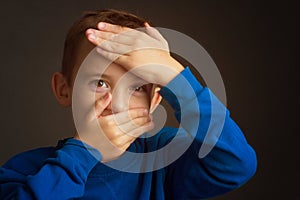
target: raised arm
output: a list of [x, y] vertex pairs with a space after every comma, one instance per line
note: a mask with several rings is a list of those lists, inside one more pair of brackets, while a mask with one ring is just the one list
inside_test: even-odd
[[[222, 194], [230, 191], [239, 187], [251, 178], [256, 170], [256, 156], [254, 150], [247, 142], [241, 130], [238, 126], [231, 118], [229, 112], [224, 106], [208, 88], [202, 87], [187, 67], [181, 74], [174, 79], [164, 88], [160, 91], [161, 95], [165, 98], [174, 109], [176, 118], [179, 120], [182, 127], [182, 135], [186, 135], [185, 139], [189, 141], [191, 137], [195, 137], [191, 145], [182, 157], [169, 166], [166, 183], [173, 190], [167, 193], [173, 197], [188, 196], [191, 198], [206, 198]], [[210, 147], [214, 145], [209, 153], [203, 158], [199, 157], [200, 148]]]
[[[88, 38], [97, 48], [99, 53], [108, 59], [117, 63], [146, 81], [164, 86], [159, 93], [170, 103], [181, 126], [180, 135], [178, 142], [178, 149], [183, 143], [192, 141], [191, 145], [187, 150], [182, 157], [169, 166], [167, 171], [166, 188], [168, 188], [167, 195], [174, 198], [186, 197], [195, 198], [205, 198], [225, 193], [238, 187], [244, 183], [252, 177], [256, 169], [256, 156], [254, 151], [247, 142], [242, 132], [235, 122], [231, 119], [229, 112], [208, 88], [203, 88], [192, 74], [188, 68], [184, 70], [183, 66], [170, 56], [167, 43], [158, 31], [146, 24], [146, 33], [139, 31], [106, 23], [98, 23], [98, 30], [90, 29], [86, 32]], [[169, 142], [175, 135], [178, 129], [173, 129], [173, 133], [169, 133], [170, 128], [166, 134], [162, 133], [161, 146]], [[199, 153], [200, 149], [207, 151], [213, 149], [205, 156], [201, 153], [199, 158]]]

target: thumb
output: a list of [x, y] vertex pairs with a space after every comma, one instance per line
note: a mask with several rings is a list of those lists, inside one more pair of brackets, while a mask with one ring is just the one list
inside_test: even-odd
[[107, 92], [104, 96], [96, 100], [96, 101], [88, 112], [87, 115], [87, 121], [90, 122], [91, 122], [98, 118], [109, 104], [110, 104], [112, 97], [110, 92]]
[[98, 119], [99, 115], [100, 116], [110, 103], [112, 98], [112, 96], [110, 92], [109, 91], [106, 95], [96, 101], [95, 106], [95, 113]]

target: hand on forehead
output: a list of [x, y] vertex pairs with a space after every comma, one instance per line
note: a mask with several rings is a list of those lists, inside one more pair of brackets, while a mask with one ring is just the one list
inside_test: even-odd
[[85, 76], [88, 77], [93, 77], [98, 76], [99, 78], [103, 76], [110, 77], [118, 77], [120, 78], [125, 75], [126, 79], [131, 80], [137, 80], [141, 82], [145, 82], [146, 81], [142, 79], [130, 71], [129, 71], [122, 66], [105, 58], [98, 53], [94, 48], [87, 56], [82, 63], [80, 67], [80, 73]]

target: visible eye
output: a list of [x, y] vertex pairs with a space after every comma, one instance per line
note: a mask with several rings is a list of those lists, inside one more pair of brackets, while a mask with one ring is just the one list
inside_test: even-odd
[[109, 83], [106, 82], [106, 81], [99, 79], [101, 80], [94, 80], [89, 83], [89, 85], [92, 91], [93, 90], [95, 92], [99, 93], [108, 92], [110, 90], [110, 86]]
[[138, 92], [142, 92], [145, 91], [145, 88], [142, 86], [138, 87], [135, 87], [134, 91]]
[[130, 89], [133, 93], [142, 94], [146, 94], [148, 90], [147, 89], [147, 83], [146, 85], [142, 85], [134, 86], [130, 87]]
[[97, 87], [106, 88], [108, 88], [108, 86], [106, 82], [102, 80], [99, 80], [97, 83]]

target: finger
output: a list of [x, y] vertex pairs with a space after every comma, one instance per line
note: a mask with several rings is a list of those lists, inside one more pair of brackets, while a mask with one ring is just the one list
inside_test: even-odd
[[100, 43], [99, 43], [98, 47], [102, 49], [111, 53], [117, 54], [119, 55], [123, 55], [128, 53], [132, 51], [132, 47], [127, 45], [115, 42], [115, 41], [106, 40], [104, 41]]
[[101, 43], [102, 41], [99, 41], [98, 37], [104, 40], [112, 39], [115, 34], [107, 32], [99, 31], [98, 31], [94, 29], [87, 29], [85, 33], [88, 40], [93, 43], [93, 44], [97, 46], [98, 44], [99, 46], [99, 42]]
[[104, 118], [108, 121], [114, 121], [117, 125], [121, 125], [125, 123], [130, 122], [130, 121], [140, 117], [148, 117], [148, 110], [144, 108], [134, 108], [136, 109], [132, 109], [125, 111], [103, 117]]
[[126, 134], [127, 133], [131, 132], [131, 131], [140, 127], [151, 121], [151, 118], [148, 116], [143, 117], [135, 118], [135, 119], [130, 121], [126, 123], [124, 123], [120, 125], [118, 125], [118, 127], [122, 132]]
[[110, 142], [115, 146], [119, 148], [122, 147], [127, 144], [133, 141], [134, 139], [135, 141], [135, 138], [131, 136], [127, 135], [123, 133], [121, 134], [115, 135], [115, 137], [111, 138], [109, 138]]
[[[149, 117], [147, 109], [137, 108], [139, 109], [133, 109], [129, 111], [120, 112], [120, 113], [102, 116], [100, 114], [98, 122], [101, 128], [106, 129], [112, 130], [114, 131], [109, 131], [113, 133], [114, 134], [108, 134], [110, 135], [109, 138], [110, 139], [117, 137], [121, 134], [125, 134], [123, 133], [127, 131], [120, 131], [119, 125], [120, 127], [122, 124], [129, 123], [134, 119], [141, 117], [145, 117], [145, 118]], [[131, 115], [130, 113], [131, 111]]]
[[156, 39], [160, 41], [166, 42], [165, 38], [162, 36], [158, 30], [152, 27], [146, 22], [145, 21], [146, 32], [147, 34]]
[[127, 133], [124, 133], [120, 131], [118, 132], [116, 131], [115, 130], [113, 135], [106, 135], [107, 138], [114, 147], [120, 150], [121, 150], [125, 151], [130, 145], [132, 143], [139, 137], [146, 132], [152, 129], [153, 129], [154, 125], [153, 122], [148, 122], [142, 126], [135, 129]]
[[154, 128], [154, 124], [153, 121], [151, 121], [144, 124], [144, 125], [130, 131], [126, 133], [126, 135], [136, 138], [140, 137], [143, 134], [153, 129]]
[[126, 55], [118, 54], [113, 52], [107, 51], [99, 47], [97, 47], [96, 50], [98, 53], [107, 59], [111, 61], [115, 61], [121, 57], [127, 56], [126, 57], [128, 56]]
[[97, 26], [98, 29], [104, 31], [115, 33], [120, 33], [126, 31], [132, 30], [131, 28], [119, 26], [120, 25], [116, 25], [104, 22], [99, 22]]
[[97, 26], [100, 31], [102, 31], [114, 33], [120, 35], [122, 35], [130, 37], [136, 36], [142, 33], [144, 33], [135, 29], [130, 28], [121, 26], [108, 23], [104, 22], [99, 22]]
[[95, 103], [87, 113], [86, 117], [88, 122], [91, 122], [98, 118], [98, 117], [105, 109], [109, 104], [111, 100], [111, 95], [108, 91], [107, 94], [103, 95], [103, 97], [98, 99]]
[[[109, 60], [114, 61], [116, 60], [123, 55], [126, 55], [134, 50], [134, 46], [133, 45], [134, 41], [132, 40], [136, 37], [130, 37], [122, 36], [114, 34], [107, 33], [107, 35], [105, 35], [106, 33], [105, 32], [97, 31], [89, 29], [86, 34], [89, 41], [95, 45], [99, 48], [101, 48], [96, 51]], [[113, 37], [114, 38], [109, 38], [109, 37]]]
[[116, 137], [112, 138], [110, 138], [111, 143], [116, 147], [120, 149], [126, 150], [130, 145], [130, 144], [136, 140], [136, 138], [140, 137], [140, 136], [148, 131], [149, 131], [154, 128], [154, 123], [152, 122], [148, 122], [142, 126], [135, 129], [129, 132], [121, 134], [122, 135], [117, 135]]
[[87, 39], [95, 45], [97, 46], [103, 42], [103, 41], [108, 40], [123, 44], [129, 45], [133, 43], [134, 37], [133, 37], [130, 35], [123, 33], [118, 34], [109, 32], [101, 31], [93, 29], [87, 29], [86, 31], [86, 35]]
[[95, 102], [95, 114], [98, 119], [99, 117], [103, 112], [107, 106], [108, 106], [111, 101], [112, 97], [111, 93], [108, 92], [105, 96], [99, 99]]

